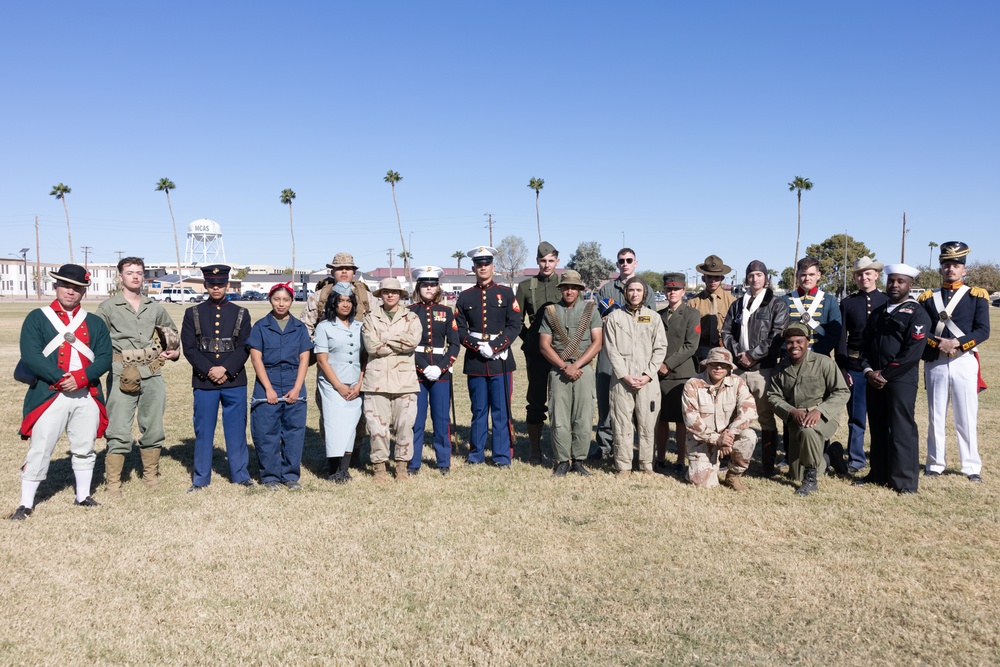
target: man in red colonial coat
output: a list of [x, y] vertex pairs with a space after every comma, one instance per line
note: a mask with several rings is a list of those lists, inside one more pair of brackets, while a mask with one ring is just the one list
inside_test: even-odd
[[16, 373], [17, 379], [30, 385], [24, 400], [22, 424], [20, 430], [21, 439], [30, 439], [28, 452], [21, 468], [22, 488], [21, 502], [9, 519], [22, 521], [32, 514], [36, 491], [47, 475], [51, 457], [62, 432], [68, 437], [76, 486], [75, 505], [87, 507], [99, 506], [90, 495], [90, 491], [96, 457], [94, 447], [96, 438], [103, 437], [107, 421], [100, 379], [111, 367], [113, 351], [109, 331], [100, 318], [83, 310], [80, 304], [90, 282], [90, 275], [85, 268], [74, 264], [67, 264], [50, 274], [55, 281], [56, 299], [49, 305], [30, 312], [22, 326], [20, 337], [21, 360]]

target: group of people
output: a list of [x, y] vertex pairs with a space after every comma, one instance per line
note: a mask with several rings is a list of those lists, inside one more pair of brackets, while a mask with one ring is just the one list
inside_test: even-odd
[[[431, 414], [436, 469], [450, 473], [454, 411], [453, 369], [461, 350], [472, 412], [467, 465], [485, 464], [492, 420], [491, 461], [500, 468], [510, 468], [515, 440], [511, 407], [515, 361], [511, 347], [519, 337], [526, 364], [528, 461], [541, 464], [543, 425], [549, 419], [553, 475], [591, 474], [584, 463], [611, 460], [619, 476], [632, 475], [638, 431], [638, 474], [653, 475], [654, 463], [664, 467], [671, 423], [674, 427], [678, 469], [696, 486], [747, 490], [742, 481], [760, 441], [762, 475], [773, 476], [778, 466], [778, 421], [782, 422], [789, 473], [801, 495], [812, 493], [827, 465], [853, 475], [870, 463], [870, 473], [854, 480], [915, 493], [919, 468], [917, 428], [913, 418], [920, 359], [924, 359], [930, 421], [925, 475], [940, 475], [945, 469], [945, 418], [951, 401], [963, 474], [982, 482], [976, 435], [977, 392], [984, 388], [975, 349], [989, 337], [988, 294], [963, 284], [968, 246], [960, 241], [941, 244], [942, 287], [910, 298], [916, 268], [859, 258], [853, 269], [858, 291], [840, 302], [818, 288], [819, 262], [809, 257], [797, 262], [797, 289], [779, 298], [769, 286], [767, 267], [755, 259], [746, 268], [746, 289], [738, 299], [721, 287], [731, 269], [715, 254], [697, 266], [706, 288], [685, 304], [685, 275], [664, 273], [665, 308], [658, 312], [650, 286], [638, 275], [636, 251], [625, 247], [617, 253], [618, 276], [600, 288], [595, 301], [581, 298], [586, 286], [576, 270], [557, 271], [559, 252], [545, 241], [537, 249], [538, 274], [512, 289], [494, 281], [494, 248], [480, 246], [469, 251], [477, 284], [461, 293], [453, 309], [441, 303], [440, 267], [418, 267], [410, 307], [401, 305], [406, 293], [395, 278], [384, 279], [374, 293], [354, 275], [357, 268], [350, 253], [338, 253], [298, 319], [290, 314], [295, 290], [286, 282], [269, 291], [270, 313], [253, 324], [247, 309], [227, 300], [230, 266], [214, 265], [202, 268], [208, 300], [186, 309], [180, 331], [162, 305], [142, 294], [145, 263], [129, 256], [118, 263], [122, 290], [89, 314], [80, 305], [91, 279], [84, 267], [69, 263], [54, 272], [56, 299], [29, 314], [22, 327], [16, 379], [27, 384], [20, 435], [30, 443], [21, 472], [22, 496], [11, 520], [29, 518], [56, 444], [64, 431], [69, 439], [77, 505], [91, 507], [96, 438], [106, 437], [105, 490], [108, 498], [120, 497], [126, 456], [138, 445], [143, 485], [157, 487], [167, 399], [162, 367], [184, 355], [192, 367], [194, 441], [191, 493], [209, 485], [220, 405], [230, 482], [250, 487], [247, 415], [264, 488], [298, 490], [308, 404], [305, 381], [310, 364], [317, 364], [317, 401], [330, 481], [345, 484], [367, 430], [375, 482], [385, 482], [392, 468], [399, 483], [421, 471], [426, 418]], [[833, 438], [846, 405], [849, 423], [847, 456]], [[256, 379], [248, 407], [246, 361], [251, 361]], [[872, 454], [867, 462], [863, 443], [867, 414]], [[875, 288], [883, 267], [888, 280], [885, 294]]]

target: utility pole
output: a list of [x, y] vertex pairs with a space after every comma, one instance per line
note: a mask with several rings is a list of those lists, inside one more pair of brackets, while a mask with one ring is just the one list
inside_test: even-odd
[[393, 277], [393, 256], [394, 248], [387, 249], [389, 268], [389, 278]]
[[843, 289], [842, 296], [847, 296], [847, 277], [848, 269], [847, 265], [848, 259], [847, 232], [845, 228], [844, 237], [844, 264], [843, 285]]
[[[117, 251], [113, 251], [118, 255], [118, 259], [120, 262], [125, 251], [118, 250]], [[177, 274], [180, 275], [180, 274], [181, 273]]]
[[908, 231], [906, 224], [906, 213], [904, 210], [903, 215], [902, 233], [901, 246], [901, 258], [900, 262], [905, 264], [905, 247], [906, 235]]
[[38, 300], [40, 301], [42, 297], [42, 288], [41, 290], [42, 276], [40, 262], [39, 231], [39, 224], [38, 217], [36, 214], [35, 219], [36, 251], [36, 295]]
[[488, 217], [489, 241], [489, 246], [493, 248], [493, 220], [492, 213], [483, 214]]
[[88, 266], [89, 258], [89, 253], [94, 249], [89, 246], [84, 246], [80, 248], [84, 253], [84, 258], [85, 263], [84, 268], [89, 270]]

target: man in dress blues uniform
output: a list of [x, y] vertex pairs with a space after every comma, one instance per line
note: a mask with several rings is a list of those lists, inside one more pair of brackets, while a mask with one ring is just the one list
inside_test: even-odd
[[971, 482], [982, 482], [977, 434], [978, 392], [986, 388], [981, 379], [977, 346], [987, 340], [990, 334], [989, 295], [984, 289], [962, 284], [966, 273], [966, 260], [971, 248], [960, 240], [942, 243], [939, 259], [942, 288], [924, 292], [919, 298], [931, 318], [933, 329], [929, 334], [924, 352], [924, 367], [929, 413], [927, 457], [925, 475], [938, 476], [945, 470], [945, 429], [949, 396], [951, 400], [962, 471]]
[[492, 448], [494, 464], [502, 468], [510, 468], [513, 433], [510, 406], [515, 360], [509, 348], [521, 330], [520, 308], [511, 289], [495, 283], [493, 261], [497, 251], [492, 247], [480, 246], [466, 252], [473, 262], [477, 285], [462, 292], [457, 300], [455, 313], [460, 343], [466, 350], [463, 369], [467, 377], [472, 410], [468, 464], [484, 464], [489, 415], [492, 414], [493, 432]]
[[802, 322], [810, 331], [810, 351], [823, 355], [828, 355], [834, 351], [839, 341], [842, 324], [840, 310], [835, 296], [824, 292], [818, 286], [821, 275], [818, 259], [811, 257], [805, 257], [798, 261], [796, 269], [797, 289], [785, 294], [783, 298], [789, 306], [789, 323]]
[[445, 475], [450, 471], [451, 449], [450, 435], [451, 427], [448, 410], [452, 391], [452, 368], [459, 352], [458, 331], [453, 309], [441, 304], [440, 276], [444, 273], [441, 268], [432, 266], [416, 268], [412, 273], [417, 288], [413, 297], [414, 303], [408, 307], [419, 317], [421, 328], [421, 339], [415, 351], [415, 363], [420, 386], [417, 402], [417, 413], [414, 426], [413, 455], [406, 473], [415, 475], [420, 469], [426, 419], [429, 406], [434, 430], [433, 442], [438, 470]]
[[888, 302], [874, 310], [865, 328], [860, 363], [867, 384], [866, 397], [871, 439], [870, 472], [866, 477], [855, 481], [855, 485], [871, 483], [889, 487], [902, 494], [917, 492], [919, 465], [918, 430], [913, 417], [919, 377], [919, 362], [930, 334], [931, 321], [925, 310], [909, 296], [909, 291], [919, 271], [904, 264], [889, 264], [886, 268]]
[[202, 268], [208, 300], [187, 309], [184, 314], [181, 337], [184, 356], [191, 363], [194, 400], [193, 418], [195, 433], [195, 446], [192, 484], [188, 492], [208, 486], [211, 478], [214, 438], [220, 402], [222, 406], [224, 437], [232, 482], [248, 487], [255, 485], [248, 472], [248, 448], [246, 436], [247, 414], [247, 376], [244, 367], [250, 355], [246, 343], [252, 327], [248, 310], [226, 300], [231, 267], [224, 265], [211, 265]]
[[848, 403], [848, 472], [854, 475], [866, 466], [864, 440], [866, 425], [866, 384], [860, 362], [865, 327], [872, 312], [888, 300], [887, 295], [877, 289], [877, 281], [884, 264], [864, 256], [855, 262], [852, 275], [859, 291], [841, 300], [840, 307], [843, 326], [835, 357], [851, 392], [851, 398]]

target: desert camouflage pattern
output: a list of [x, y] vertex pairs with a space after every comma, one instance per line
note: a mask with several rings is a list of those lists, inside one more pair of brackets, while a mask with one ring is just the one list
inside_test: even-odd
[[390, 431], [395, 434], [396, 442], [394, 457], [396, 461], [411, 461], [413, 453], [413, 429], [417, 412], [417, 395], [413, 393], [398, 394], [376, 393], [365, 393], [363, 397], [364, 413], [370, 435], [370, 457], [373, 464], [384, 463], [389, 459], [390, 447]]
[[[315, 328], [329, 298], [335, 283], [331, 276], [317, 284], [317, 290], [309, 296], [298, 318], [305, 324], [311, 338], [315, 332]], [[367, 284], [360, 280], [352, 281], [353, 292], [357, 303], [357, 312], [354, 318], [361, 321], [371, 312], [378, 307], [378, 301], [372, 294]]]
[[757, 443], [757, 436], [750, 428], [751, 423], [757, 416], [756, 402], [745, 382], [739, 376], [727, 375], [718, 387], [712, 385], [703, 373], [686, 381], [681, 399], [682, 411], [687, 429], [688, 479], [697, 486], [709, 488], [718, 486], [719, 458], [719, 439], [726, 429], [734, 434], [733, 450], [730, 456], [730, 466], [734, 473], [740, 474], [746, 471]]
[[390, 394], [419, 392], [419, 382], [416, 370], [414, 351], [422, 336], [421, 320], [413, 311], [399, 305], [392, 319], [382, 307], [375, 308], [364, 320], [362, 326], [362, 338], [369, 357], [362, 382], [361, 392], [376, 392]]

